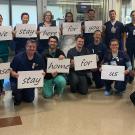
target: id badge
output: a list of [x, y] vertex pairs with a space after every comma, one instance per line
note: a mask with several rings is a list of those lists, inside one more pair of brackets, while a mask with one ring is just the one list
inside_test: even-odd
[[116, 66], [117, 66], [117, 65], [116, 61], [111, 61], [110, 64]]
[[116, 28], [114, 26], [111, 28], [111, 32], [115, 34], [116, 32]]

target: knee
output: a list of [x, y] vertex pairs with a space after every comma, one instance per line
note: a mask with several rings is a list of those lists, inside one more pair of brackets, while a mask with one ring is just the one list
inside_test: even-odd
[[62, 76], [58, 76], [54, 81], [57, 86], [61, 87], [65, 87], [66, 85], [66, 79]]

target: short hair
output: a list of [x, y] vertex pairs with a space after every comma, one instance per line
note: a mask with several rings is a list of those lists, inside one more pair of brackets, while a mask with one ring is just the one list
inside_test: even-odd
[[115, 12], [116, 15], [116, 11], [113, 9], [111, 10], [109, 10], [109, 14], [113, 12]]
[[26, 46], [31, 43], [32, 44], [36, 44], [37, 46], [37, 40], [32, 39], [28, 39], [26, 43]]
[[91, 11], [95, 13], [96, 11], [93, 9], [89, 9], [88, 8], [87, 13], [91, 12]]
[[3, 17], [0, 13], [0, 16], [3, 20]]
[[49, 43], [50, 39], [52, 39], [52, 38], [56, 40], [58, 44], [58, 37], [56, 36], [50, 36], [48, 40]]
[[111, 39], [109, 44], [110, 46], [112, 42], [117, 42], [119, 46], [119, 40], [117, 39]]
[[93, 34], [97, 33], [95, 32], [100, 32], [101, 34], [103, 33], [99, 30], [95, 30]]
[[21, 20], [25, 14], [26, 15], [27, 15], [29, 19], [29, 14], [27, 12], [23, 12], [21, 15]]
[[65, 17], [65, 22], [67, 22], [66, 17], [69, 15], [67, 14], [71, 14], [72, 16], [72, 21], [70, 22], [74, 22], [73, 18], [73, 13], [71, 12], [66, 12]]
[[48, 12], [49, 13], [51, 14], [51, 20], [53, 20], [53, 16], [51, 11], [47, 10], [49, 11], [44, 12], [43, 16], [43, 20], [44, 20]]
[[130, 14], [130, 18], [132, 15], [135, 11], [135, 10], [132, 10]]
[[83, 35], [79, 35], [75, 37], [76, 42], [78, 39], [79, 38], [83, 39], [84, 41], [85, 39]]

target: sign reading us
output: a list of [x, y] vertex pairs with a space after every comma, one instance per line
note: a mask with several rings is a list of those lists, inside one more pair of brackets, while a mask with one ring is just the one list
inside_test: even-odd
[[19, 71], [18, 74], [19, 74], [18, 81], [18, 89], [26, 88], [30, 88], [43, 87], [43, 82], [44, 78], [43, 74], [43, 70], [38, 70], [40, 71]]
[[63, 23], [63, 35], [77, 35], [81, 34], [81, 23], [79, 22], [73, 22], [69, 23], [65, 22], [67, 23]]
[[59, 39], [59, 28], [57, 27], [52, 27], [54, 26], [50, 27], [40, 27], [40, 39], [47, 39], [51, 36], [57, 36]]
[[102, 33], [102, 21], [85, 21], [85, 33], [93, 33], [97, 30], [100, 30]]
[[12, 33], [12, 29], [13, 30], [11, 26], [0, 26], [0, 41], [11, 40], [13, 39]]
[[125, 73], [125, 67], [124, 66], [120, 66], [108, 65], [102, 65], [101, 79], [108, 80], [113, 80], [124, 81], [125, 76], [124, 71]]
[[16, 27], [16, 32], [17, 30], [16, 37], [21, 38], [32, 38], [37, 37], [37, 36], [36, 32], [37, 28], [35, 24], [17, 24]]
[[47, 61], [47, 73], [50, 73], [54, 71], [54, 70], [58, 72], [59, 73], [69, 73], [70, 63], [70, 59], [66, 59], [60, 60], [57, 58], [48, 58]]
[[74, 63], [76, 72], [78, 70], [82, 70], [93, 69], [97, 68], [97, 61], [96, 54], [91, 54], [93, 55], [88, 55], [78, 56], [74, 57]]

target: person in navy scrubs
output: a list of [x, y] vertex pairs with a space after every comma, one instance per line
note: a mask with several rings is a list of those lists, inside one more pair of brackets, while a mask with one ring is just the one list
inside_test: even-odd
[[34, 99], [34, 88], [20, 89], [17, 88], [17, 79], [19, 76], [18, 71], [28, 71], [39, 70], [43, 69], [43, 65], [42, 58], [37, 52], [36, 54], [37, 46], [37, 42], [34, 40], [31, 39], [27, 41], [26, 46], [26, 51], [24, 51], [16, 55], [13, 59], [10, 66], [11, 66], [11, 75], [10, 80], [12, 93], [14, 101], [15, 106], [16, 105], [18, 105], [23, 101], [28, 102], [32, 102]]
[[124, 26], [121, 22], [116, 20], [116, 11], [114, 10], [110, 10], [109, 13], [110, 20], [103, 25], [105, 25], [104, 38], [105, 43], [109, 49], [109, 44], [112, 38], [113, 39], [118, 39], [119, 43], [119, 49], [122, 50], [123, 50], [123, 46], [124, 34]]

